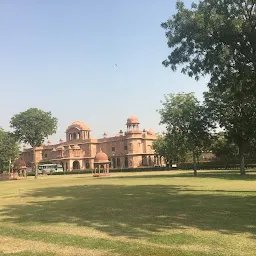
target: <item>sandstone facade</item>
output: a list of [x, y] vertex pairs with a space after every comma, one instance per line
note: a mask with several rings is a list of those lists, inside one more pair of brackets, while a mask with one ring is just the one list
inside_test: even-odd
[[[60, 140], [59, 144], [51, 145], [50, 141], [47, 145], [36, 148], [36, 156], [37, 162], [45, 163], [49, 162], [58, 164], [62, 164], [65, 170], [70, 171], [77, 169], [94, 169], [94, 159], [96, 154], [101, 151], [101, 150], [107, 154], [110, 162], [110, 168], [126, 168], [149, 167], [157, 166], [161, 165], [159, 156], [157, 156], [152, 148], [152, 142], [158, 137], [151, 129], [147, 131], [146, 130], [140, 131], [138, 118], [132, 116], [127, 119], [126, 125], [127, 129], [126, 132], [120, 131], [115, 137], [109, 137], [104, 133], [103, 137], [98, 139], [92, 138], [90, 129], [83, 121], [75, 121], [66, 129], [66, 141]], [[24, 149], [22, 156], [28, 166], [33, 166], [33, 149]]]

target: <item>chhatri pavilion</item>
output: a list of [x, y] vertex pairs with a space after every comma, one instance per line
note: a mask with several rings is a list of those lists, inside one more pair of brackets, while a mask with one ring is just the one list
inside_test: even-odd
[[[140, 131], [138, 118], [134, 116], [130, 116], [127, 120], [126, 125], [127, 129], [124, 133], [121, 129], [117, 135], [109, 138], [105, 132], [102, 138], [96, 139], [91, 137], [91, 130], [83, 121], [74, 121], [66, 130], [66, 141], [60, 140], [58, 144], [52, 145], [50, 141], [48, 141], [48, 145], [44, 145], [36, 148], [36, 155], [37, 163], [50, 163], [62, 164], [65, 171], [70, 171], [80, 169], [94, 169], [101, 160], [96, 157], [97, 153], [102, 152], [107, 155], [108, 159], [102, 159], [102, 161], [109, 162], [108, 167], [111, 168], [131, 168], [146, 167], [161, 166], [160, 157], [156, 155], [152, 147], [152, 142], [157, 139], [156, 135], [151, 129]], [[22, 154], [22, 158], [26, 163], [28, 167], [33, 166], [33, 152], [32, 148], [24, 149]]]

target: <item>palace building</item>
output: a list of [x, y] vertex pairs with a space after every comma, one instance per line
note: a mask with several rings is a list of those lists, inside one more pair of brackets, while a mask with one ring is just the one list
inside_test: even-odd
[[[130, 116], [127, 120], [126, 125], [127, 129], [124, 133], [121, 129], [118, 134], [113, 137], [108, 137], [105, 132], [102, 138], [96, 139], [91, 137], [91, 130], [83, 121], [74, 121], [66, 130], [66, 142], [60, 140], [58, 144], [52, 145], [50, 141], [45, 145], [36, 148], [36, 159], [37, 163], [51, 163], [62, 164], [64, 170], [69, 171], [80, 169], [94, 169], [94, 162], [96, 154], [103, 151], [108, 156], [110, 163], [110, 168], [131, 168], [146, 167], [161, 166], [160, 157], [156, 155], [152, 147], [152, 142], [157, 139], [156, 135], [151, 129], [140, 131], [138, 118], [134, 116]], [[22, 159], [26, 161], [27, 166], [33, 166], [33, 148], [23, 150]]]

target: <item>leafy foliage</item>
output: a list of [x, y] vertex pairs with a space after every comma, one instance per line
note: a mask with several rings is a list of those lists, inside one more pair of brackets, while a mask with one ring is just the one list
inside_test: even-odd
[[12, 128], [14, 128], [14, 133], [17, 139], [22, 142], [30, 144], [33, 147], [34, 151], [35, 178], [37, 178], [38, 174], [35, 150], [35, 148], [41, 146], [45, 138], [55, 133], [57, 126], [57, 119], [52, 116], [51, 112], [45, 112], [42, 110], [35, 108], [31, 108], [23, 112], [19, 113], [13, 117], [10, 122]]
[[23, 112], [18, 114], [11, 118], [11, 127], [14, 128], [14, 133], [17, 138], [22, 142], [30, 144], [32, 147], [36, 147], [41, 146], [45, 138], [55, 133], [57, 126], [57, 119], [51, 115], [51, 112], [45, 112], [39, 109], [35, 108], [31, 108]]
[[217, 1], [207, 0], [201, 1], [197, 4], [192, 4], [191, 9], [187, 9], [182, 1], [176, 1], [177, 13], [161, 25], [167, 31], [166, 36], [168, 40], [168, 46], [172, 49], [171, 53], [163, 63], [166, 66], [170, 66], [174, 71], [180, 64], [184, 65], [182, 72], [198, 79], [203, 75], [210, 74], [212, 84], [225, 84], [227, 75], [236, 76], [240, 80], [249, 79], [247, 85], [251, 82], [255, 82], [256, 54], [256, 4], [255, 0], [223, 0]]
[[10, 133], [5, 131], [0, 128], [0, 169], [1, 171], [6, 170], [8, 170], [9, 162], [10, 160], [13, 161], [18, 157], [19, 153], [19, 146], [14, 136]]
[[238, 155], [238, 147], [233, 142], [228, 139], [225, 133], [218, 133], [218, 134], [214, 136], [212, 145], [211, 146], [212, 153], [215, 154], [218, 159], [223, 160], [225, 161], [226, 165], [227, 165], [229, 161], [237, 157]]
[[252, 140], [256, 137], [256, 130], [251, 128], [256, 126], [256, 109], [255, 111], [256, 97], [252, 94], [247, 94], [245, 91], [241, 90], [233, 84], [231, 88], [227, 89], [221, 89], [217, 87], [210, 88], [210, 91], [205, 93], [205, 102], [208, 107], [208, 111], [209, 115], [214, 119], [212, 120], [217, 120], [220, 127], [224, 128], [224, 129], [229, 140], [237, 144], [233, 147], [239, 147], [240, 156], [246, 154], [246, 149], [249, 145]]
[[176, 162], [176, 163], [180, 162], [184, 162], [186, 160], [187, 152], [188, 152], [186, 144], [186, 138], [182, 133], [177, 130], [172, 130], [174, 131], [169, 132], [164, 136], [160, 136], [154, 141], [152, 145], [155, 152], [159, 154], [160, 157], [164, 157], [167, 163], [171, 165], [172, 163]]
[[165, 138], [166, 140], [169, 155], [169, 159], [171, 159], [172, 160], [168, 162], [180, 163], [178, 162], [182, 162], [181, 163], [185, 162], [189, 153], [188, 140], [184, 133], [182, 132], [178, 129], [173, 129], [167, 133]]
[[167, 144], [165, 138], [162, 136], [158, 136], [158, 137], [154, 142], [153, 140], [152, 147], [155, 151], [155, 152], [159, 154], [160, 157], [164, 157], [165, 159], [169, 159], [168, 152]]
[[209, 128], [210, 126], [206, 116], [204, 107], [200, 105], [198, 101], [195, 97], [193, 93], [181, 93], [179, 94], [169, 94], [165, 96], [165, 101], [161, 103], [163, 104], [163, 108], [159, 110], [161, 117], [161, 124], [165, 124], [168, 132], [167, 137], [167, 142], [168, 140], [167, 146], [171, 153], [179, 152], [176, 158], [184, 159], [189, 150], [193, 153], [193, 159], [195, 166], [195, 173], [196, 171], [196, 158], [201, 152], [210, 142]]
[[163, 63], [166, 67], [170, 66], [172, 70], [176, 70], [178, 66], [182, 66], [182, 72], [196, 79], [206, 75], [210, 75], [209, 88], [209, 93], [205, 94], [207, 104], [214, 119], [217, 123], [227, 131], [229, 137], [238, 145], [241, 158], [241, 174], [245, 174], [244, 165], [244, 152], [247, 144], [255, 135], [254, 129], [256, 122], [256, 112], [254, 107], [256, 95], [256, 4], [255, 0], [222, 0], [218, 1], [206, 0], [202, 0], [197, 4], [192, 4], [191, 9], [187, 9], [182, 1], [176, 1], [177, 13], [161, 25], [166, 31], [166, 36], [168, 40], [168, 45], [172, 50], [169, 56]]

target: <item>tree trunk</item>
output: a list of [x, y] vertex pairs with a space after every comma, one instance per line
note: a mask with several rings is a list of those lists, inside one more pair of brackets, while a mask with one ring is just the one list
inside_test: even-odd
[[169, 159], [168, 161], [169, 169], [172, 169], [172, 159]]
[[244, 142], [242, 141], [239, 146], [240, 163], [240, 173], [241, 175], [245, 175], [246, 174], [245, 169], [245, 165], [244, 150]]
[[225, 168], [227, 171], [228, 163], [228, 158], [226, 158], [225, 161]]
[[194, 149], [193, 152], [193, 163], [194, 169], [193, 167], [194, 171], [194, 176], [197, 176], [197, 172], [196, 159], [196, 155]]
[[35, 175], [35, 179], [39, 178], [38, 177], [38, 171], [36, 159], [36, 147], [33, 148], [34, 156], [34, 161]]

